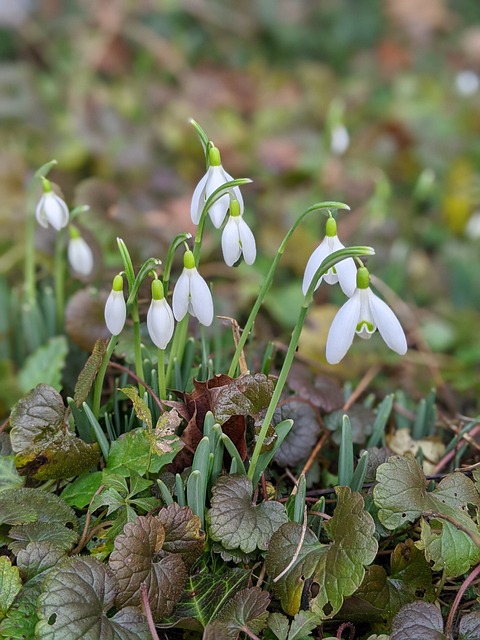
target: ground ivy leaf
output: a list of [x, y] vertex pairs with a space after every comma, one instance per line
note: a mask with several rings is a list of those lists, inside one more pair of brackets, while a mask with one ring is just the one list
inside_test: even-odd
[[295, 615], [295, 616], [291, 623], [290, 629], [287, 640], [302, 640], [309, 635], [311, 631], [317, 627], [319, 622], [317, 617], [308, 611], [301, 611]]
[[87, 506], [91, 501], [94, 495], [101, 485], [102, 483], [102, 471], [94, 471], [96, 472], [81, 475], [65, 487], [60, 495], [61, 498], [69, 505], [76, 508], [81, 509]]
[[78, 540], [78, 532], [68, 528], [58, 523], [40, 522], [35, 522], [12, 526], [7, 536], [13, 541], [8, 544], [9, 549], [14, 553], [18, 553], [21, 549], [25, 549], [29, 543], [36, 542], [49, 541], [57, 547], [66, 551], [70, 551]]
[[158, 620], [171, 614], [181, 595], [186, 576], [186, 569], [180, 555], [161, 553], [165, 539], [165, 529], [159, 520], [153, 516], [139, 516], [134, 523], [129, 523], [125, 525], [123, 533], [116, 538], [113, 551], [110, 557], [109, 564], [118, 581], [119, 591], [115, 602], [117, 606], [140, 606], [140, 587], [143, 582], [147, 585], [148, 597], [154, 618]]
[[309, 455], [317, 442], [320, 430], [319, 415], [318, 411], [306, 402], [294, 401], [287, 401], [279, 406], [276, 410], [274, 416], [274, 422], [277, 424], [286, 419], [293, 419], [293, 425], [290, 431], [275, 454], [274, 459], [277, 463], [283, 466], [293, 466], [303, 461], [307, 460]]
[[256, 505], [252, 504], [253, 487], [250, 481], [247, 477], [240, 475], [221, 476], [212, 489], [211, 507], [207, 514], [211, 539], [220, 542], [227, 549], [234, 549], [239, 548], [245, 553], [249, 553], [257, 549], [266, 550], [271, 537], [278, 528], [288, 520], [284, 506], [280, 503], [275, 501], [266, 501]]
[[234, 628], [230, 628], [224, 623], [218, 620], [214, 620], [206, 626], [202, 635], [202, 640], [238, 640], [239, 632]]
[[87, 399], [101, 365], [106, 349], [105, 341], [98, 339], [95, 344], [91, 353], [78, 377], [74, 391], [74, 401], [77, 407], [81, 408], [83, 404]]
[[403, 605], [411, 602], [417, 598], [417, 593], [421, 592], [426, 599], [434, 599], [434, 592], [432, 581], [432, 571], [423, 554], [415, 545], [412, 539], [407, 539], [404, 543], [400, 543], [395, 547], [390, 559], [391, 568], [389, 576], [382, 566], [372, 565], [366, 569], [365, 579], [360, 587], [356, 592], [348, 609], [350, 620], [358, 611], [359, 615], [356, 619], [373, 620], [376, 613], [376, 619], [390, 621]]
[[448, 640], [443, 633], [443, 622], [441, 614], [437, 607], [433, 604], [421, 602], [415, 602], [406, 605], [401, 609], [395, 617], [392, 624], [392, 629], [391, 640], [411, 640], [414, 638], [420, 638], [423, 640]]
[[39, 384], [14, 406], [11, 416], [12, 428], [10, 434], [17, 469], [21, 475], [27, 475], [37, 480], [60, 479], [81, 474], [97, 464], [100, 455], [98, 443], [88, 444], [69, 431], [65, 419], [65, 409], [62, 398], [54, 388], [46, 384]]
[[253, 587], [240, 590], [227, 602], [218, 615], [218, 620], [224, 623], [228, 629], [234, 629], [239, 633], [247, 629], [257, 635], [267, 626], [268, 613], [267, 609], [270, 603], [271, 598], [268, 592], [263, 591], [257, 587]]
[[473, 482], [462, 474], [456, 473], [449, 475], [440, 483], [435, 491], [427, 492], [425, 475], [413, 456], [392, 456], [388, 461], [380, 465], [377, 470], [377, 484], [374, 488], [374, 495], [375, 503], [379, 507], [378, 516], [383, 525], [392, 531], [406, 522], [413, 522], [425, 512], [429, 511], [443, 513], [450, 515], [463, 522], [473, 521], [462, 510], [470, 503], [479, 505], [479, 496], [475, 492]]
[[139, 396], [137, 387], [125, 387], [118, 389], [132, 401], [134, 411], [138, 419], [145, 423], [148, 429], [152, 430], [153, 426], [151, 413], [149, 408], [145, 401]]
[[288, 635], [289, 631], [289, 622], [288, 618], [284, 615], [280, 613], [275, 612], [270, 614], [268, 618], [268, 627], [272, 632], [276, 636], [277, 640], [287, 640]]
[[239, 568], [231, 568], [224, 565], [222, 569], [213, 574], [202, 571], [187, 578], [183, 592], [183, 596], [174, 612], [173, 618], [175, 626], [196, 630], [201, 630], [206, 627], [209, 622], [215, 619], [226, 602], [236, 593], [247, 585], [250, 575], [249, 571]]
[[263, 374], [256, 374], [254, 375], [246, 374], [234, 380], [229, 384], [210, 389], [210, 393], [212, 398], [212, 410], [216, 421], [221, 425], [233, 416], [251, 416], [258, 419], [260, 413], [267, 408], [273, 393], [274, 384], [268, 377]]
[[132, 430], [119, 438], [112, 443], [108, 460], [107, 469], [112, 472], [127, 473], [130, 469], [142, 475], [149, 471], [156, 473], [163, 467], [171, 463], [182, 446], [183, 446], [175, 435], [170, 437], [171, 451], [159, 453], [154, 439], [152, 439], [152, 433], [147, 429], [141, 427]]
[[27, 581], [46, 571], [60, 562], [61, 560], [66, 558], [66, 551], [59, 548], [49, 541], [30, 542], [24, 549], [19, 550], [16, 561], [23, 581]]
[[23, 587], [17, 596], [14, 602], [8, 611], [6, 618], [0, 622], [0, 638], [7, 640], [36, 640], [35, 633], [35, 626], [38, 620], [36, 610], [37, 600], [41, 590], [41, 582], [31, 582]]
[[468, 571], [470, 567], [480, 561], [480, 549], [465, 532], [460, 530], [448, 521], [432, 519], [430, 524], [424, 519], [421, 519], [421, 538], [417, 545], [424, 550], [427, 561], [432, 562], [432, 569], [436, 571], [444, 571], [447, 577], [457, 577]]
[[459, 640], [478, 640], [480, 637], [480, 611], [476, 610], [463, 616], [460, 621], [459, 628]]
[[56, 523], [69, 526], [76, 530], [78, 527], [78, 522], [73, 509], [66, 504], [61, 498], [54, 494], [49, 492], [31, 488], [19, 488], [17, 489], [8, 489], [0, 493], [0, 523], [13, 524], [20, 524], [39, 521], [49, 523]]
[[[394, 456], [377, 468], [377, 484], [374, 490], [375, 503], [379, 507], [378, 516], [383, 525], [389, 529], [394, 529], [406, 522], [412, 522], [424, 515], [429, 517], [431, 524], [422, 519], [422, 538], [417, 545], [425, 550], [427, 558], [434, 561], [436, 569], [446, 570], [449, 577], [455, 577], [467, 571], [470, 566], [480, 560], [480, 549], [466, 533], [449, 522], [457, 522], [478, 537], [478, 528], [466, 511], [468, 504], [478, 505], [479, 497], [471, 480], [459, 473], [452, 474], [441, 481], [437, 489], [427, 493], [425, 476], [414, 458], [409, 456]], [[443, 515], [447, 518], [435, 518], [435, 514]]]
[[38, 603], [39, 622], [36, 627], [36, 639], [41, 640], [146, 640], [151, 637], [144, 617], [135, 609], [122, 609], [111, 618], [107, 615], [113, 606], [118, 587], [116, 579], [106, 565], [95, 559], [76, 557], [50, 572], [44, 581]]
[[[352, 594], [360, 586], [365, 574], [364, 565], [368, 565], [374, 560], [378, 546], [373, 534], [375, 527], [373, 519], [364, 509], [364, 503], [360, 494], [353, 492], [347, 487], [337, 487], [336, 491], [338, 500], [334, 515], [323, 528], [332, 540], [331, 544], [321, 544], [311, 530], [306, 530], [304, 540], [297, 557], [291, 568], [275, 585], [274, 590], [281, 600], [284, 611], [290, 615], [295, 615], [299, 610], [306, 579], [312, 578], [320, 587], [318, 595], [311, 601], [312, 612], [320, 618], [331, 617], [341, 608], [344, 597]], [[274, 578], [281, 574], [297, 551], [302, 534], [302, 526], [296, 523], [291, 522], [282, 526], [272, 537], [266, 559], [267, 572]]]
[[19, 592], [22, 586], [22, 582], [20, 576], [18, 567], [12, 565], [10, 559], [6, 556], [0, 556], [0, 620], [4, 618], [8, 610], [12, 604], [16, 596]]
[[192, 510], [188, 507], [180, 507], [177, 503], [173, 503], [160, 510], [156, 516], [163, 526], [165, 534], [165, 539], [163, 545], [163, 550], [170, 553], [176, 553], [180, 554], [187, 567], [191, 566], [196, 559], [202, 554], [205, 542], [205, 533], [201, 528], [201, 522], [199, 517], [193, 514]]
[[56, 336], [49, 339], [47, 343], [39, 347], [35, 352], [28, 356], [22, 368], [18, 374], [18, 379], [22, 392], [26, 393], [38, 384], [43, 383], [52, 387], [59, 391], [62, 387], [61, 378], [61, 372], [65, 364], [65, 359], [68, 352], [68, 344], [65, 336]]

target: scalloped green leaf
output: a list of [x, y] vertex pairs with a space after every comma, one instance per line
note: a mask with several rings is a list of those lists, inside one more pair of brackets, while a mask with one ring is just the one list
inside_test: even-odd
[[65, 365], [65, 361], [68, 351], [68, 344], [65, 336], [56, 336], [49, 339], [47, 343], [41, 346], [26, 359], [25, 363], [18, 374], [18, 379], [21, 391], [25, 394], [38, 384], [43, 383], [49, 385], [59, 391], [62, 389], [61, 373]]
[[0, 556], [0, 620], [4, 618], [14, 601], [22, 586], [22, 580], [21, 580], [18, 567], [12, 565], [10, 559], [6, 556]]
[[215, 417], [215, 421], [221, 425], [233, 416], [251, 416], [258, 420], [261, 411], [267, 408], [273, 393], [274, 386], [272, 380], [263, 374], [246, 374], [225, 385], [213, 388], [209, 390], [212, 398], [212, 411]]
[[9, 610], [5, 619], [0, 622], [0, 638], [3, 640], [36, 640], [35, 633], [35, 627], [38, 620], [36, 610], [37, 600], [41, 590], [41, 583], [32, 581], [22, 588]]
[[57, 547], [66, 551], [71, 550], [78, 540], [78, 532], [55, 522], [33, 522], [14, 526], [9, 531], [8, 535], [11, 540], [7, 546], [12, 552], [17, 553], [22, 549], [24, 549], [32, 542], [38, 542], [49, 541]]
[[220, 622], [224, 623], [227, 628], [235, 630], [239, 633], [247, 629], [257, 635], [267, 626], [268, 613], [267, 609], [270, 603], [271, 597], [268, 592], [263, 591], [257, 587], [251, 587], [239, 591], [229, 600], [219, 613], [218, 618]]
[[441, 614], [438, 608], [433, 604], [421, 602], [416, 602], [405, 605], [395, 617], [392, 624], [392, 629], [391, 640], [410, 640], [417, 638], [424, 640], [448, 640], [443, 631], [443, 622]]
[[239, 568], [231, 568], [223, 565], [215, 574], [202, 570], [192, 576], [188, 576], [184, 588], [182, 597], [172, 616], [174, 622], [159, 626], [170, 626], [174, 625], [183, 628], [200, 631], [216, 618], [219, 612], [229, 599], [239, 591], [247, 586], [251, 573], [247, 570]]
[[451, 523], [444, 520], [431, 519], [430, 523], [422, 518], [421, 523], [421, 538], [417, 545], [420, 549], [424, 550], [427, 561], [432, 562], [432, 568], [436, 571], [444, 571], [448, 577], [457, 577], [468, 571], [469, 568], [480, 561], [480, 549], [466, 533], [460, 530]]
[[38, 542], [31, 542], [23, 549], [19, 550], [16, 560], [20, 574], [25, 582], [43, 573], [58, 564], [62, 560], [67, 558], [66, 551], [61, 549], [50, 541], [40, 541]]
[[109, 564], [117, 579], [119, 586], [119, 590], [115, 600], [116, 606], [140, 606], [140, 587], [142, 583], [146, 583], [148, 596], [154, 620], [159, 620], [171, 614], [181, 595], [186, 576], [186, 570], [181, 555], [166, 553], [163, 549], [165, 538], [165, 530], [161, 522], [155, 516], [140, 516], [132, 523], [125, 524], [123, 533], [116, 538], [113, 551], [110, 557]]
[[221, 476], [212, 489], [211, 507], [207, 513], [207, 519], [210, 536], [213, 541], [219, 541], [227, 549], [239, 549], [245, 553], [250, 553], [257, 549], [266, 550], [273, 534], [280, 526], [289, 520], [284, 507], [281, 503], [273, 501], [266, 501], [256, 505], [252, 504], [253, 487], [249, 479], [242, 475]]
[[331, 617], [339, 610], [345, 597], [355, 592], [363, 580], [366, 566], [374, 560], [378, 546], [374, 533], [375, 527], [373, 519], [364, 509], [364, 502], [360, 494], [353, 492], [347, 487], [336, 487], [336, 492], [338, 500], [334, 515], [323, 527], [332, 541], [329, 545], [321, 543], [310, 529], [306, 529], [303, 543], [298, 551], [302, 533], [302, 526], [292, 522], [283, 525], [272, 537], [266, 559], [267, 572], [274, 579], [281, 574], [298, 552], [294, 562], [286, 574], [274, 584], [274, 593], [280, 598], [284, 611], [290, 615], [294, 615], [299, 611], [306, 580], [312, 578], [319, 586], [319, 594], [311, 600], [311, 611], [320, 618]]
[[204, 550], [205, 542], [205, 533], [201, 528], [201, 522], [199, 517], [193, 513], [190, 507], [180, 507], [177, 503], [173, 503], [161, 509], [156, 515], [156, 519], [160, 521], [163, 526], [165, 534], [165, 539], [163, 545], [163, 549], [167, 552], [180, 554], [186, 566], [189, 567], [198, 559]]
[[77, 407], [81, 408], [83, 404], [87, 399], [100, 367], [106, 350], [106, 345], [104, 341], [99, 338], [95, 343], [92, 352], [79, 375], [75, 386], [73, 399]]
[[151, 432], [147, 429], [141, 427], [132, 430], [111, 443], [107, 468], [111, 472], [123, 473], [128, 475], [128, 471], [135, 471], [143, 476], [147, 471], [157, 473], [165, 466], [171, 463], [184, 444], [176, 435], [165, 436], [165, 441], [170, 446], [168, 451], [160, 450], [155, 437], [155, 431]]
[[[443, 479], [434, 491], [428, 492], [426, 486], [426, 479], [416, 460], [410, 456], [394, 456], [377, 468], [377, 479], [378, 483], [374, 489], [374, 500], [379, 509], [378, 516], [381, 523], [389, 529], [394, 529], [407, 522], [413, 522], [423, 516], [421, 523], [421, 539], [417, 545], [424, 550], [427, 558], [433, 560], [435, 569], [444, 570], [449, 577], [455, 577], [465, 572], [471, 566], [480, 560], [480, 548], [471, 537], [479, 539], [479, 529], [467, 512], [468, 505], [480, 506], [480, 497], [473, 482], [462, 473], [453, 473]], [[470, 537], [465, 531], [465, 529], [471, 533]]]
[[61, 498], [54, 494], [39, 489], [27, 488], [18, 488], [14, 489], [8, 489], [0, 493], [0, 524], [3, 523], [14, 525], [37, 521], [49, 523], [56, 523], [64, 525], [68, 525], [76, 530], [78, 527], [78, 522], [73, 509], [66, 504]]
[[150, 640], [151, 638], [145, 618], [137, 609], [131, 608], [122, 609], [109, 618], [109, 614], [113, 606], [119, 588], [116, 579], [107, 566], [94, 558], [76, 557], [50, 571], [43, 584], [41, 594], [38, 600], [38, 611], [39, 621], [36, 626], [36, 639], [41, 640]]
[[17, 469], [21, 475], [27, 475], [38, 480], [61, 479], [75, 476], [87, 471], [97, 464], [100, 458], [100, 450], [97, 443], [88, 444], [69, 431], [65, 418], [65, 409], [61, 395], [51, 385], [39, 384], [17, 403], [13, 409], [10, 420], [12, 427], [10, 434]]

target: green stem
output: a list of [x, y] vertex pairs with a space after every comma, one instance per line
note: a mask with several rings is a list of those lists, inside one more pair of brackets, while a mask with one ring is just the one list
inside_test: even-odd
[[166, 379], [166, 387], [170, 386], [173, 369], [175, 360], [181, 363], [184, 351], [188, 327], [189, 317], [188, 312], [181, 321], [176, 324], [175, 330], [167, 366]]
[[158, 364], [157, 362], [158, 369], [158, 378], [159, 394], [160, 400], [166, 400], [167, 398], [166, 388], [165, 367], [165, 350], [158, 348]]
[[253, 326], [256, 317], [266, 295], [271, 286], [275, 272], [289, 240], [295, 230], [307, 215], [315, 211], [326, 209], [349, 209], [348, 205], [337, 202], [321, 202], [313, 205], [304, 211], [297, 219], [285, 236], [275, 256], [268, 273], [261, 286], [258, 296], [246, 323], [232, 359], [228, 374], [231, 378], [235, 375], [240, 357]]
[[61, 332], [63, 328], [65, 304], [65, 254], [64, 250], [65, 246], [65, 235], [63, 229], [57, 232], [55, 245], [54, 266], [54, 282], [56, 313], [56, 329], [57, 333]]
[[313, 300], [313, 294], [318, 281], [331, 268], [338, 262], [348, 257], [353, 257], [361, 255], [371, 255], [375, 252], [369, 247], [362, 246], [347, 248], [334, 252], [325, 258], [317, 270], [305, 295], [303, 303], [295, 326], [292, 332], [291, 338], [279, 376], [271, 399], [264, 418], [252, 456], [247, 476], [251, 481], [255, 475], [255, 471], [265, 438], [279, 400], [287, 379], [288, 374], [294, 359], [299, 340], [308, 309]]
[[118, 340], [118, 336], [111, 336], [108, 344], [100, 367], [96, 377], [94, 391], [92, 411], [95, 417], [98, 418], [100, 409], [101, 398], [105, 374], [113, 352]]
[[[133, 319], [134, 339], [135, 361], [135, 369], [137, 377], [144, 380], [143, 367], [141, 348], [140, 321], [138, 309], [138, 300], [135, 298], [132, 304], [131, 314]], [[143, 396], [145, 390], [142, 384], [138, 383], [138, 391], [141, 398]]]
[[27, 200], [27, 208], [25, 228], [25, 254], [24, 273], [26, 301], [32, 307], [36, 301], [35, 265], [35, 213], [33, 199], [29, 193]]

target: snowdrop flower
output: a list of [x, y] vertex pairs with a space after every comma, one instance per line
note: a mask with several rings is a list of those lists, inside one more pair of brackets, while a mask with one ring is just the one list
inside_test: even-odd
[[[305, 296], [316, 272], [325, 258], [335, 251], [342, 249], [344, 246], [337, 237], [337, 226], [334, 217], [329, 217], [326, 224], [326, 236], [319, 246], [314, 250], [307, 263], [305, 270], [302, 288], [303, 293]], [[346, 296], [352, 296], [356, 285], [356, 267], [353, 258], [347, 258], [339, 262], [320, 278], [315, 288], [315, 291], [319, 286], [323, 278], [328, 284], [339, 283]]]
[[212, 323], [214, 313], [212, 296], [208, 285], [198, 272], [195, 265], [195, 259], [191, 251], [186, 251], [184, 255], [184, 269], [174, 288], [172, 300], [174, 317], [180, 322], [188, 311], [192, 316], [197, 317], [201, 324], [208, 326]]
[[336, 124], [332, 129], [330, 135], [331, 135], [330, 146], [332, 152], [336, 155], [342, 155], [348, 148], [350, 140], [349, 134], [347, 128], [342, 124]]
[[373, 293], [369, 286], [369, 271], [364, 267], [360, 267], [357, 273], [357, 287], [351, 298], [343, 305], [334, 318], [328, 334], [326, 346], [326, 359], [331, 364], [336, 364], [342, 360], [352, 343], [356, 332], [361, 338], [368, 339], [378, 329], [383, 339], [389, 348], [401, 355], [405, 354], [408, 349], [404, 332], [396, 316], [386, 303]]
[[[215, 190], [233, 179], [222, 167], [220, 153], [216, 147], [211, 146], [209, 150], [209, 167], [206, 173], [200, 181], [195, 189], [192, 199], [191, 206], [191, 218], [193, 223], [197, 225], [199, 223], [204, 205], [206, 201]], [[226, 216], [230, 203], [230, 194], [226, 193], [217, 200], [209, 209], [209, 214], [213, 224], [216, 228], [220, 228]], [[240, 205], [240, 213], [243, 214], [244, 206], [243, 199], [239, 187], [235, 186], [231, 192]]]
[[38, 203], [36, 209], [36, 218], [39, 224], [44, 228], [48, 228], [49, 224], [53, 226], [58, 231], [66, 226], [69, 221], [69, 213], [68, 208], [63, 199], [53, 192], [50, 181], [42, 176], [43, 190], [43, 194]]
[[123, 277], [119, 274], [114, 277], [111, 292], [106, 302], [104, 315], [107, 327], [111, 334], [115, 336], [120, 334], [124, 326], [126, 318], [126, 305], [123, 293]]
[[165, 349], [173, 336], [174, 328], [174, 319], [172, 309], [165, 299], [163, 286], [161, 281], [155, 279], [152, 283], [152, 301], [147, 316], [147, 326], [148, 332], [153, 343], [160, 349]]
[[222, 238], [222, 250], [225, 262], [228, 266], [232, 266], [240, 257], [242, 253], [246, 264], [251, 265], [255, 261], [256, 255], [256, 246], [255, 239], [252, 232], [244, 220], [240, 210], [240, 203], [233, 198], [230, 202], [230, 215], [223, 231]]
[[77, 228], [73, 226], [69, 226], [70, 238], [68, 248], [68, 257], [70, 265], [75, 272], [83, 276], [87, 276], [91, 274], [94, 265], [93, 254], [88, 244], [81, 236]]

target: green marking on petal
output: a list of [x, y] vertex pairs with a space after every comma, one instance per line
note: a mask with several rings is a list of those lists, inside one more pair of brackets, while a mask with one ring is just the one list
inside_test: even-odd
[[369, 333], [373, 333], [375, 330], [375, 326], [371, 323], [367, 321], [363, 320], [362, 321], [358, 323], [356, 327], [356, 331], [357, 333], [361, 333], [363, 329], [364, 326]]

